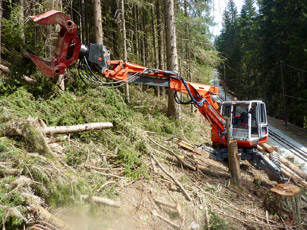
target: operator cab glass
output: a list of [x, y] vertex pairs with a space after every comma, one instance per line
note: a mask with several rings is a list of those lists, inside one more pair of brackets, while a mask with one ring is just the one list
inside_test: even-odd
[[260, 101], [226, 101], [221, 104], [221, 113], [224, 118], [228, 117], [230, 120], [231, 135], [233, 140], [251, 141], [253, 142], [268, 136], [268, 127], [266, 111], [265, 104]]

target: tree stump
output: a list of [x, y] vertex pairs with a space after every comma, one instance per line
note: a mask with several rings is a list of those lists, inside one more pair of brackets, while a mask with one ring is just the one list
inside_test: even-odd
[[237, 185], [240, 185], [241, 176], [240, 169], [240, 165], [238, 153], [238, 149], [237, 142], [232, 140], [228, 143], [228, 162], [229, 168], [231, 175], [232, 178], [232, 182]]
[[286, 222], [287, 224], [292, 225], [300, 226], [301, 221], [300, 212], [301, 190], [299, 187], [291, 184], [277, 184], [274, 188], [270, 189], [270, 191], [266, 197], [264, 201], [264, 205], [267, 210], [272, 214], [276, 214]]
[[232, 181], [235, 185], [240, 185], [241, 176], [240, 171], [240, 160], [238, 154], [238, 150], [237, 141], [231, 139], [230, 121], [229, 118], [226, 118], [226, 122], [227, 140], [228, 160], [228, 164], [231, 175]]

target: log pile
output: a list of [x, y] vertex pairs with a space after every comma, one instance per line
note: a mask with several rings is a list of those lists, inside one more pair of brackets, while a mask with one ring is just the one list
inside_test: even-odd
[[[306, 183], [307, 178], [307, 174], [298, 167], [288, 160], [282, 156], [280, 156], [281, 168], [283, 175], [289, 179], [291, 181], [297, 185], [303, 186], [305, 189], [307, 186], [307, 181]], [[265, 152], [263, 153], [269, 157], [269, 154], [279, 154], [278, 147], [269, 145], [270, 144], [265, 143], [257, 146], [258, 151]]]

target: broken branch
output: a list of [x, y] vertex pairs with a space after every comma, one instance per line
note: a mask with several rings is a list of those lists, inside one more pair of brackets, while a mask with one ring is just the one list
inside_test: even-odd
[[182, 191], [188, 200], [188, 201], [192, 201], [193, 200], [184, 188], [179, 181], [175, 179], [175, 177], [168, 172], [167, 171], [161, 164], [158, 160], [154, 155], [155, 154], [150, 153], [151, 156], [154, 160], [164, 173], [172, 179], [175, 183]]

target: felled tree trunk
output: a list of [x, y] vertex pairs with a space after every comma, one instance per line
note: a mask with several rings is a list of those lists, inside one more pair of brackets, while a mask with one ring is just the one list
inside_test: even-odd
[[98, 130], [112, 128], [113, 126], [113, 124], [109, 122], [106, 122], [102, 123], [90, 123], [77, 125], [69, 126], [55, 126], [45, 127], [43, 130], [44, 133], [48, 135], [59, 134], [75, 133], [80, 132], [95, 130]]
[[277, 214], [281, 218], [288, 224], [293, 225], [300, 226], [301, 221], [300, 212], [301, 190], [300, 188], [294, 185], [290, 184], [278, 184], [273, 188], [272, 188], [267, 196], [264, 201], [264, 205], [267, 210], [272, 214]]

